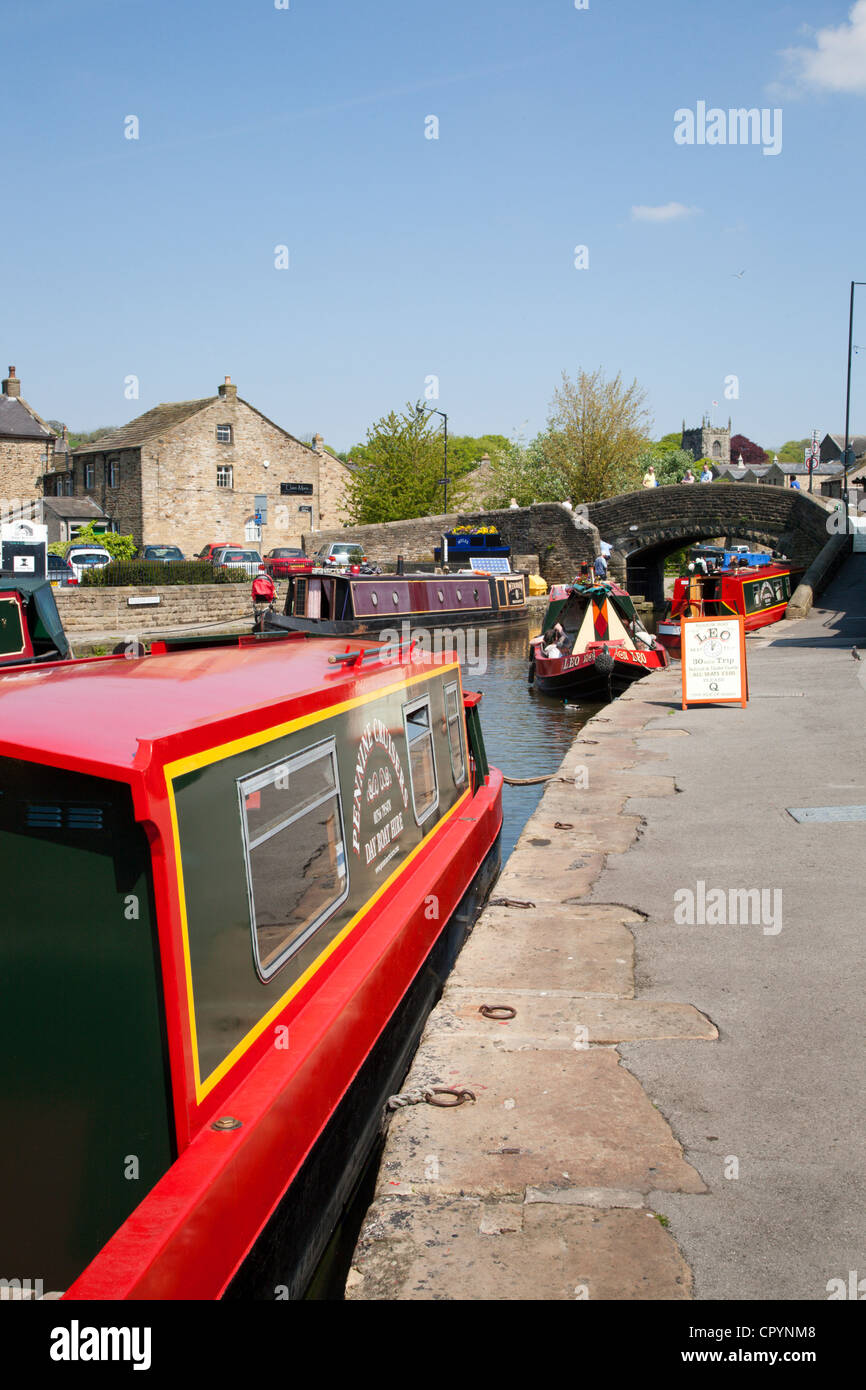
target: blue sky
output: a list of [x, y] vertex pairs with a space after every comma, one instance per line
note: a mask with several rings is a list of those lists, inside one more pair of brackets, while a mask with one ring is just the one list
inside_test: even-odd
[[[4, 266], [0, 304], [0, 366], [15, 362], [27, 399], [42, 414], [84, 429], [122, 422], [160, 402], [210, 395], [229, 373], [245, 398], [296, 435], [319, 429], [333, 448], [350, 447], [379, 415], [419, 397], [433, 374], [454, 433], [536, 433], [563, 370], [618, 371], [645, 387], [657, 434], [698, 422], [706, 409], [764, 445], [843, 426], [848, 282], [866, 278], [862, 160], [866, 111], [866, 0], [787, 3], [595, 0], [579, 11], [572, 0], [291, 0], [287, 10], [261, 0], [31, 0], [2, 12], [4, 89], [0, 209]], [[711, 107], [782, 108], [782, 151], [765, 156], [760, 145], [675, 144], [675, 111]], [[866, 433], [866, 287], [856, 315], [852, 428]], [[275, 246], [289, 249], [289, 269], [275, 269]], [[129, 375], [139, 378], [139, 400], [123, 396]], [[588, 247], [588, 269], [574, 268], [577, 245]], [[137, 141], [123, 135], [130, 114], [140, 121]], [[424, 138], [428, 116], [438, 118], [438, 139]], [[729, 376], [738, 377], [738, 399], [724, 398]]]

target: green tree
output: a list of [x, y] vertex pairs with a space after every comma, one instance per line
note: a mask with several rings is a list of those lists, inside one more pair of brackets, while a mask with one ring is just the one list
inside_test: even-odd
[[776, 451], [769, 450], [770, 455], [776, 452], [780, 462], [803, 462], [805, 449], [811, 445], [811, 436], [796, 440], [789, 440]]
[[638, 457], [638, 471], [643, 476], [649, 465], [653, 465], [658, 484], [662, 486], [681, 482], [688, 467], [695, 473], [695, 465], [690, 452], [679, 447], [669, 447], [662, 449], [657, 445], [653, 445]]
[[646, 406], [646, 394], [635, 381], [625, 386], [620, 374], [608, 381], [600, 368], [592, 373], [580, 371], [574, 383], [565, 372], [551, 404], [544, 453], [550, 467], [563, 477], [567, 485], [565, 495], [575, 502], [590, 502], [635, 488], [640, 482], [638, 459], [648, 446], [649, 413]]
[[527, 445], [521, 440], [512, 440], [496, 455], [491, 456], [492, 462], [490, 487], [484, 499], [485, 506], [491, 508], [505, 508], [513, 498], [521, 506], [528, 506], [535, 502], [562, 502], [568, 498], [568, 480], [561, 468], [551, 461], [546, 451], [547, 436], [542, 432]]
[[[441, 513], [444, 509], [444, 458], [443, 433], [436, 416], [416, 413], [415, 407], [409, 402], [400, 416], [393, 411], [379, 420], [368, 430], [366, 444], [351, 452], [354, 469], [348, 484], [344, 513], [349, 524], [379, 523]], [[452, 469], [449, 456], [448, 508], [458, 508], [465, 485], [461, 487], [462, 468]]]
[[123, 535], [113, 532], [103, 532], [95, 530], [93, 522], [89, 522], [85, 526], [81, 527], [74, 539], [75, 544], [87, 545], [92, 544], [97, 545], [108, 551], [114, 560], [131, 560], [135, 555], [137, 547], [132, 535]]

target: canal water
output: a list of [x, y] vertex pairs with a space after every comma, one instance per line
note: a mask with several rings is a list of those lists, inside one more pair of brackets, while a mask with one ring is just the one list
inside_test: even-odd
[[[482, 692], [480, 709], [482, 729], [489, 763], [512, 778], [530, 778], [556, 772], [581, 726], [599, 706], [575, 707], [539, 694], [527, 681], [529, 637], [540, 630], [540, 616], [499, 630], [474, 633], [474, 647], [467, 642], [463, 673], [464, 689]], [[356, 1242], [375, 1191], [381, 1150], [373, 1156], [317, 1270], [305, 1297], [312, 1301], [341, 1301]], [[542, 797], [546, 783], [503, 787], [502, 863], [504, 867], [525, 824]]]
[[[495, 631], [491, 629], [486, 636], [486, 671], [481, 663], [477, 672], [470, 663], [463, 673], [464, 688], [482, 692], [480, 711], [482, 728], [489, 763], [512, 778], [526, 778], [553, 773], [558, 769], [579, 729], [598, 706], [566, 705], [563, 700], [541, 695], [527, 683], [529, 638], [540, 630], [540, 618]], [[523, 786], [504, 786], [503, 795], [502, 865], [514, 849], [523, 827], [542, 797], [545, 783]]]

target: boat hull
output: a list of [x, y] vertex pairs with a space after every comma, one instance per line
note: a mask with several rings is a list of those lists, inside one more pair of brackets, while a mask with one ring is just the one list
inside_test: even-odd
[[395, 632], [402, 637], [403, 626], [410, 630], [443, 631], [481, 627], [505, 626], [525, 620], [528, 614], [526, 606], [505, 609], [487, 609], [431, 615], [427, 614], [396, 618], [390, 616], [357, 618], [349, 621], [312, 619], [276, 613], [266, 613], [263, 631], [284, 631], [316, 636], [358, 638], [376, 641], [392, 640]]
[[654, 670], [662, 669], [669, 663], [666, 654], [658, 652], [641, 653], [628, 651], [609, 654], [613, 665], [607, 669], [607, 663], [598, 664], [599, 653], [593, 652], [551, 660], [533, 658], [534, 672], [534, 684], [540, 693], [568, 698], [579, 698], [589, 703], [605, 703], [623, 693], [636, 681], [644, 678]]
[[[363, 1064], [353, 1084], [305, 1164], [223, 1296], [228, 1300], [272, 1300], [276, 1297], [293, 1300], [303, 1297], [383, 1134], [387, 1099], [401, 1088], [426, 1023], [477, 916], [496, 879], [500, 866], [500, 840], [498, 836], [457, 908], [410, 985], [392, 1019]], [[341, 1297], [340, 1268], [326, 1273], [321, 1297]]]

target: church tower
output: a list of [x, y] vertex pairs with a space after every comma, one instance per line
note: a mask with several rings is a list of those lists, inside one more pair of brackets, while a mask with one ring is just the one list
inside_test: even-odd
[[695, 460], [706, 458], [717, 464], [730, 464], [731, 417], [726, 428], [716, 427], [711, 424], [709, 415], [704, 415], [700, 427], [687, 429], [683, 419], [681, 448], [690, 452]]

